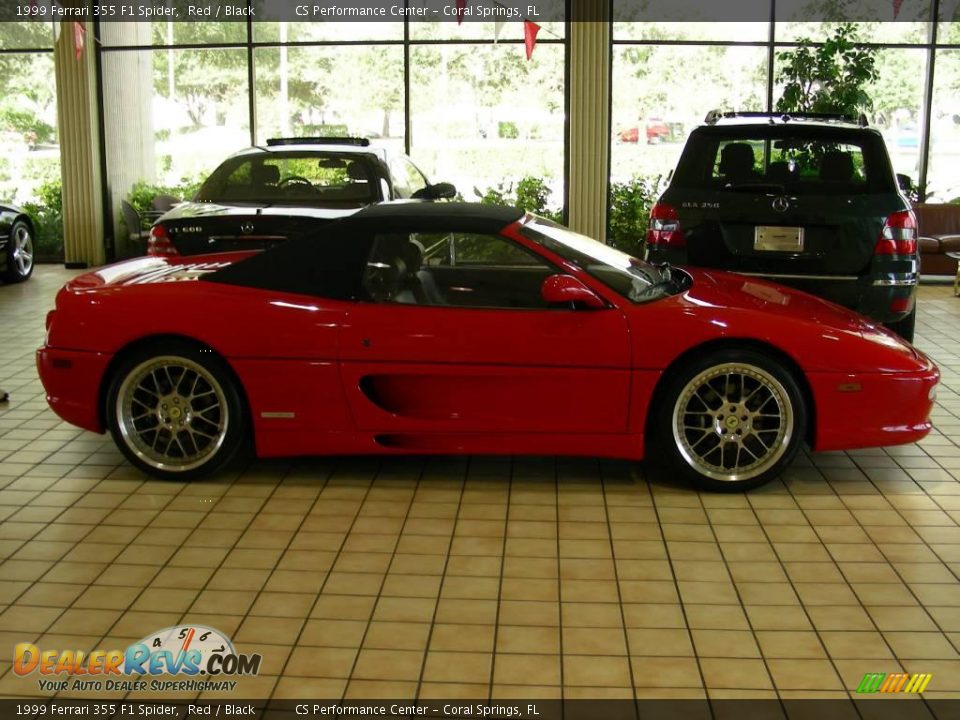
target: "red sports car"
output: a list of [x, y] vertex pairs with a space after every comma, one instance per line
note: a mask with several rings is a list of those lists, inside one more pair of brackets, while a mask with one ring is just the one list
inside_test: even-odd
[[260, 457], [329, 454], [564, 454], [653, 460], [666, 471], [712, 489], [750, 489], [777, 475], [805, 440], [816, 450], [908, 443], [926, 435], [939, 371], [929, 359], [881, 327], [842, 308], [797, 291], [729, 273], [652, 266], [543, 219], [509, 208], [459, 204], [384, 203], [327, 225], [323, 237], [292, 240], [263, 252], [130, 260], [79, 276], [60, 291], [37, 362], [51, 407], [68, 422], [99, 433], [109, 429], [124, 454], [136, 467], [161, 478], [188, 479], [212, 472], [251, 445]]

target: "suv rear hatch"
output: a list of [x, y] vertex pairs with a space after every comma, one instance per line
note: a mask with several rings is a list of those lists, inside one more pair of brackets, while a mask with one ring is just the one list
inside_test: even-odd
[[676, 210], [686, 246], [687, 263], [788, 280], [803, 276], [858, 277], [870, 271], [877, 241], [889, 216], [908, 207], [897, 191], [893, 174], [881, 135], [872, 130], [790, 124], [700, 128], [691, 135], [670, 186], [659, 202]]

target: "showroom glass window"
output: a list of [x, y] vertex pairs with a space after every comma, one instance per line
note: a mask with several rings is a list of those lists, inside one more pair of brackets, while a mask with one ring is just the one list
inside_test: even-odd
[[18, 204], [30, 213], [37, 225], [36, 252], [38, 260], [63, 260], [63, 240], [62, 236], [60, 150], [57, 128], [57, 105], [53, 51], [53, 30], [50, 23], [32, 22], [0, 23], [0, 201]]
[[[773, 110], [781, 90], [775, 79], [783, 64], [781, 53], [794, 49], [803, 37], [816, 43], [829, 35], [838, 22], [808, 22], [811, 5], [807, 0], [776, 0], [766, 12], [758, 5], [757, 18], [775, 13], [775, 22], [698, 22], [691, 7], [689, 22], [630, 22], [627, 16], [639, 6], [631, 0], [614, 0], [612, 59], [611, 181], [617, 183], [640, 177], [665, 182], [692, 127], [702, 123], [706, 112], [715, 108], [726, 110]], [[960, 196], [960, 164], [953, 158], [955, 146], [960, 147], [960, 107], [955, 100], [960, 89], [960, 35], [955, 22], [931, 23], [932, 2], [899, 3], [897, 21], [893, 22], [893, 4], [886, 0], [864, 0], [848, 7], [855, 14], [885, 19], [881, 22], [865, 22], [851, 15], [862, 46], [872, 50], [880, 77], [868, 90], [874, 103], [867, 120], [883, 134], [895, 171], [910, 176], [915, 183], [927, 177], [927, 192], [939, 201]], [[925, 102], [928, 93], [931, 100], [929, 144], [925, 146], [924, 129], [927, 119]], [[657, 12], [658, 0], [643, 5], [647, 19]], [[673, 3], [664, 0], [659, 12], [678, 13]], [[830, 12], [838, 12], [842, 4], [835, 4]], [[949, 9], [941, 2], [940, 13]]]
[[[510, 192], [525, 175], [543, 179], [550, 191], [549, 207], [562, 207], [564, 169], [565, 31], [563, 22], [543, 22], [532, 59], [525, 59], [522, 21], [508, 22], [497, 39], [493, 22], [281, 22], [265, 0], [255, 0], [257, 22], [169, 23], [100, 23], [104, 137], [117, 257], [137, 252], [137, 246], [121, 247], [126, 233], [120, 201], [134, 201], [141, 209], [153, 194], [190, 198], [199, 182], [231, 153], [278, 136], [353, 135], [408, 154], [431, 182], [452, 181], [467, 201], [491, 192]], [[407, 170], [403, 177], [412, 192], [423, 185]], [[145, 228], [153, 218], [145, 214], [139, 220]]]

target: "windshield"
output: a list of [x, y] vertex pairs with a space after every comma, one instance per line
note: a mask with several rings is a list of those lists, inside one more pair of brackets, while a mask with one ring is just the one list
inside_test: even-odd
[[204, 184], [196, 200], [222, 203], [241, 202], [315, 205], [319, 207], [361, 207], [376, 200], [376, 177], [370, 162], [360, 154], [312, 151], [304, 152], [249, 154], [227, 161], [216, 170]]
[[637, 304], [649, 302], [674, 294], [680, 290], [679, 283], [672, 278], [669, 269], [661, 269], [545, 219], [536, 217], [520, 229], [523, 235], [575, 265], [619, 294]]

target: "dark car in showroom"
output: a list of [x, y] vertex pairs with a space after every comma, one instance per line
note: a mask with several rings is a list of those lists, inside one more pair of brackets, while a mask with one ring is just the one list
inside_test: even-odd
[[877, 130], [866, 126], [865, 119], [839, 115], [791, 115], [760, 113], [713, 113], [691, 133], [668, 186], [651, 210], [645, 255], [647, 260], [722, 269], [755, 276], [810, 292], [877, 320], [911, 342], [914, 334], [919, 263], [916, 219], [894, 173], [883, 138]]
[[7, 204], [0, 204], [0, 279], [7, 283], [22, 282], [29, 278], [33, 271], [35, 250], [34, 245], [35, 232], [32, 220], [24, 211], [15, 206]]
[[180, 204], [159, 218], [151, 229], [147, 249], [149, 256], [187, 255], [235, 250], [260, 249], [304, 234], [331, 220], [349, 215], [370, 204], [396, 199], [433, 200], [453, 198], [457, 191], [450, 183], [431, 183], [406, 155], [382, 146], [374, 146], [365, 138], [276, 138], [268, 140], [265, 147], [253, 147], [236, 153], [223, 162], [205, 181], [192, 202]]

